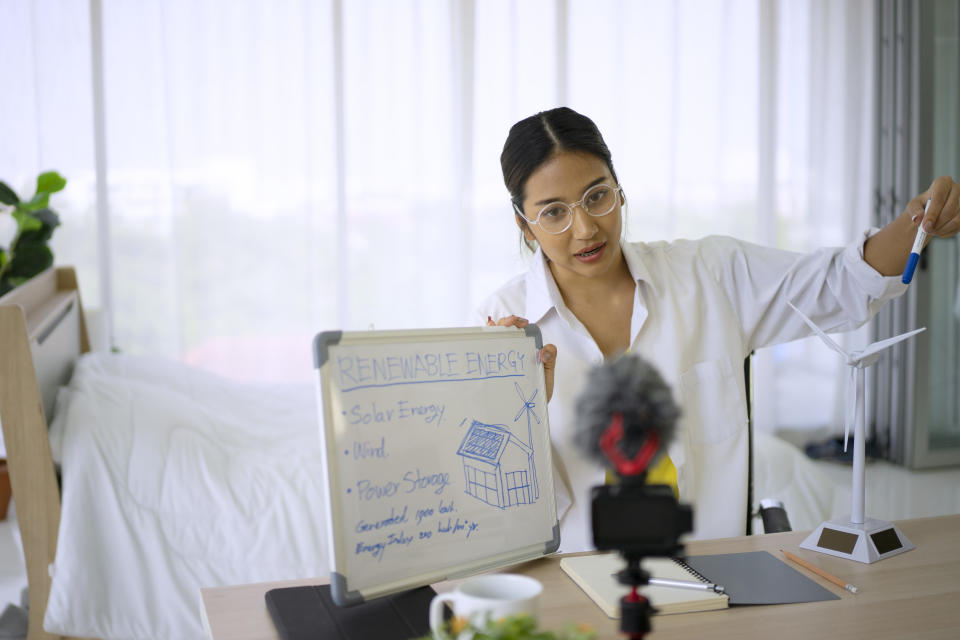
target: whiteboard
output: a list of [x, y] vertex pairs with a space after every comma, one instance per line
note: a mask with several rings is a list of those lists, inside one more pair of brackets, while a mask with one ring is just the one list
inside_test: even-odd
[[543, 342], [538, 328], [532, 324], [523, 329], [503, 327], [319, 333], [314, 339], [323, 450], [332, 599], [343, 607], [391, 593], [537, 557], [557, 550], [559, 539], [543, 368], [536, 357]]

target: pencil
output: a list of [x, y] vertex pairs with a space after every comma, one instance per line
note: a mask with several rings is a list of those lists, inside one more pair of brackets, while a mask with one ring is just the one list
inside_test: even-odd
[[853, 593], [858, 593], [859, 589], [855, 585], [850, 584], [801, 558], [787, 551], [780, 549], [781, 552], [790, 560], [813, 572], [831, 582]]

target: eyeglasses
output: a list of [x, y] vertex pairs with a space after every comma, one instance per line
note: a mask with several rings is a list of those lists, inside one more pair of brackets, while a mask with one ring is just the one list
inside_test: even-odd
[[617, 195], [623, 191], [619, 186], [615, 187], [605, 184], [599, 184], [591, 187], [585, 191], [581, 200], [568, 204], [559, 201], [549, 203], [540, 209], [535, 219], [528, 219], [516, 204], [513, 205], [516, 213], [530, 224], [537, 224], [544, 232], [552, 234], [561, 234], [571, 227], [573, 220], [573, 207], [580, 206], [585, 213], [592, 217], [604, 217], [613, 211], [617, 203]]

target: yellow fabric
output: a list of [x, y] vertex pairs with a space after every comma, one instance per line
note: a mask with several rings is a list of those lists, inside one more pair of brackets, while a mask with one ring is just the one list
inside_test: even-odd
[[677, 471], [669, 456], [665, 452], [660, 457], [648, 471], [646, 480], [648, 484], [665, 484], [671, 487], [675, 497], [679, 498], [677, 479]]
[[[655, 463], [648, 470], [646, 478], [646, 484], [664, 484], [670, 486], [675, 497], [679, 498], [676, 469], [669, 456], [664, 452]], [[617, 475], [612, 471], [607, 469], [606, 476], [606, 484], [615, 484], [617, 481]]]

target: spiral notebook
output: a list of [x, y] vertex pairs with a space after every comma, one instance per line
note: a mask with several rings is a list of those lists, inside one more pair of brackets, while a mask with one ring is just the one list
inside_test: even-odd
[[[647, 586], [641, 590], [660, 613], [678, 613], [725, 608], [729, 606], [779, 604], [832, 600], [841, 598], [766, 551], [752, 551], [726, 554], [690, 556], [686, 558], [648, 558], [643, 560], [643, 566], [653, 577], [705, 582], [723, 585], [726, 594], [721, 595], [714, 592], [663, 587]], [[561, 558], [560, 566], [610, 617], [619, 617], [619, 600], [629, 589], [616, 580], [614, 574], [624, 567], [624, 561], [616, 554], [597, 554]]]
[[[614, 574], [624, 568], [625, 562], [617, 553], [563, 557], [560, 561], [560, 568], [611, 618], [619, 618], [619, 600], [630, 591], [628, 587], [619, 583]], [[680, 613], [728, 608], [728, 595], [706, 591], [673, 588], [648, 585], [640, 590], [657, 610], [658, 614]], [[645, 558], [641, 566], [655, 578], [707, 582], [705, 578], [699, 575], [679, 558]]]

